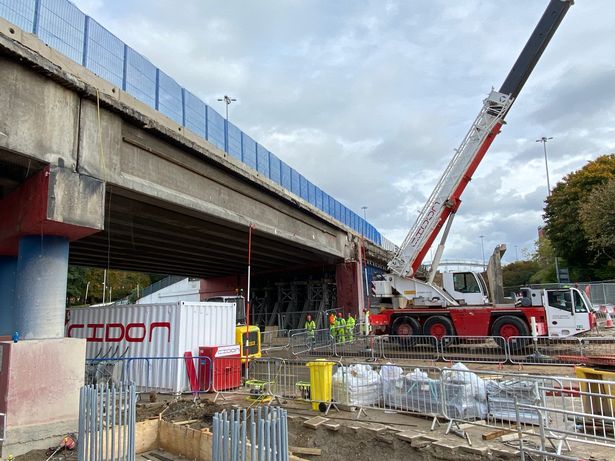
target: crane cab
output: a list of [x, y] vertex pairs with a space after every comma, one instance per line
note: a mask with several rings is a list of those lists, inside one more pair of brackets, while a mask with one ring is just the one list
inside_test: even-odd
[[457, 271], [453, 272], [442, 272], [442, 288], [448, 293], [461, 305], [484, 305], [489, 304], [487, 288], [485, 281], [480, 273], [468, 271]]

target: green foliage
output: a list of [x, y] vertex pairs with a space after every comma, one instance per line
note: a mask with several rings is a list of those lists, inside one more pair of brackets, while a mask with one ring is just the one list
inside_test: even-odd
[[595, 187], [589, 195], [587, 201], [581, 204], [580, 211], [581, 221], [582, 227], [593, 251], [610, 259], [615, 258], [615, 178], [603, 184]]
[[[565, 260], [576, 278], [596, 278], [598, 272], [609, 266], [609, 260], [604, 251], [598, 250], [594, 244], [590, 245], [590, 239], [582, 220], [582, 208], [592, 200], [591, 196], [594, 189], [603, 185], [615, 178], [615, 154], [602, 156], [590, 162], [581, 169], [567, 175], [562, 182], [558, 183], [546, 203], [544, 218], [546, 223], [545, 232], [552, 244], [556, 254]], [[611, 204], [606, 208], [612, 208]]]
[[[103, 296], [104, 269], [73, 266], [69, 266], [68, 276], [67, 293], [68, 305], [75, 305], [90, 304], [102, 302]], [[107, 271], [107, 287], [105, 301], [121, 299], [129, 295], [132, 302], [137, 299], [137, 285], [141, 290], [146, 286], [150, 285], [151, 281], [149, 274], [111, 270]], [[87, 299], [85, 298], [87, 290]]]
[[517, 291], [520, 287], [528, 285], [530, 282], [531, 278], [540, 268], [539, 264], [535, 261], [531, 260], [526, 260], [522, 261], [516, 261], [503, 267], [503, 285], [509, 290]]

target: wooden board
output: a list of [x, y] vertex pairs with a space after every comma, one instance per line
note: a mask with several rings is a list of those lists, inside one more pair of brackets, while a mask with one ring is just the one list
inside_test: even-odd
[[290, 446], [289, 449], [293, 454], [306, 455], [312, 455], [319, 456], [322, 454], [322, 450], [318, 448], [298, 447]]

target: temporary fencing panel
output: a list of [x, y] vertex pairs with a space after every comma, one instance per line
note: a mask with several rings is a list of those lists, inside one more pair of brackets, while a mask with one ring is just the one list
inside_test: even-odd
[[438, 339], [433, 336], [398, 336], [388, 335], [384, 336], [376, 337], [378, 341], [381, 356], [386, 359], [397, 359], [427, 361], [436, 361], [439, 357]]
[[128, 461], [134, 461], [135, 457], [136, 396], [135, 386], [131, 384], [121, 384], [117, 386], [111, 385], [84, 386], [80, 391], [79, 422], [78, 461], [103, 461], [107, 460]]
[[509, 345], [509, 359], [512, 363], [521, 364], [539, 364], [562, 365], [573, 365], [583, 363], [583, 360], [580, 339], [575, 337], [558, 338], [540, 337], [535, 338], [529, 337], [512, 337], [508, 339]]
[[212, 461], [242, 460], [249, 459], [254, 461], [261, 460], [287, 461], [289, 457], [288, 436], [287, 411], [278, 407], [259, 406], [257, 409], [251, 408], [249, 413], [245, 410], [225, 410], [214, 415], [212, 423], [213, 427], [212, 456]]
[[506, 340], [502, 337], [495, 336], [491, 337], [481, 337], [477, 336], [467, 337], [457, 337], [445, 336], [440, 339], [440, 347], [442, 359], [448, 362], [470, 362], [497, 363], [504, 364], [507, 360]]

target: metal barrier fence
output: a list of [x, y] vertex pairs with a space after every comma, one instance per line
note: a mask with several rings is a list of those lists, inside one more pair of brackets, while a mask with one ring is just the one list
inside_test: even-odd
[[550, 365], [577, 365], [584, 362], [581, 339], [576, 337], [555, 338], [543, 337], [531, 338], [533, 337], [510, 337], [508, 343], [516, 345], [508, 347], [508, 360], [514, 364], [530, 364], [537, 365], [541, 364]]
[[384, 359], [394, 359], [428, 361], [437, 361], [440, 357], [440, 351], [437, 338], [433, 336], [417, 336], [413, 337], [403, 336], [381, 336], [376, 339], [377, 348], [380, 350], [380, 356]]
[[135, 385], [119, 383], [119, 385], [111, 384], [90, 385], [82, 387], [80, 392], [78, 461], [102, 461], [111, 459], [119, 461], [135, 461], [136, 392]]
[[280, 329], [276, 330], [269, 330], [261, 331], [261, 352], [267, 352], [286, 349], [290, 346], [290, 336], [289, 334], [291, 330]]
[[245, 410], [233, 410], [229, 412], [225, 410], [213, 416], [213, 428], [212, 461], [236, 461], [250, 459], [254, 461], [287, 461], [289, 457], [287, 411], [278, 407], [266, 407], [251, 408], [249, 413]]
[[305, 331], [293, 334], [290, 339], [290, 350], [294, 356], [347, 357], [363, 358], [367, 360], [384, 359], [393, 359], [426, 362], [432, 361], [505, 364], [510, 363], [518, 365], [581, 365], [601, 359], [610, 364], [615, 363], [615, 337], [543, 337], [519, 336], [507, 338], [496, 336], [472, 336], [468, 337], [446, 336], [439, 339], [433, 336], [356, 335], [352, 341], [340, 342], [331, 337], [328, 330], [317, 330], [314, 339], [309, 338]]
[[134, 383], [139, 393], [152, 391], [177, 394], [184, 392], [208, 392], [213, 382], [211, 358], [207, 357], [194, 357], [190, 355], [182, 357], [129, 357], [86, 359], [86, 384], [118, 384], [122, 382], [129, 382]]

